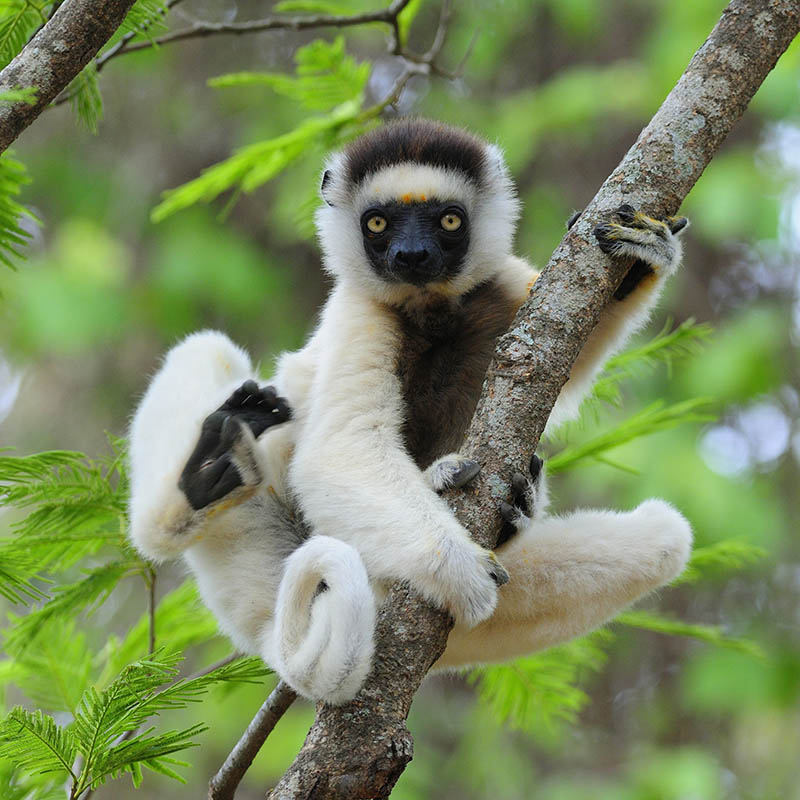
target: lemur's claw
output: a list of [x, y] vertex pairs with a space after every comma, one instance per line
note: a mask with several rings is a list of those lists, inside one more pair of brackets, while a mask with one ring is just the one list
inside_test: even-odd
[[491, 553], [490, 558], [492, 565], [489, 572], [490, 576], [498, 587], [504, 585], [509, 582], [510, 578], [509, 574], [501, 564], [496, 559], [494, 553]]
[[457, 469], [451, 475], [452, 487], [459, 488], [467, 484], [479, 474], [481, 470], [481, 466], [478, 462], [471, 459], [463, 459], [460, 463]]

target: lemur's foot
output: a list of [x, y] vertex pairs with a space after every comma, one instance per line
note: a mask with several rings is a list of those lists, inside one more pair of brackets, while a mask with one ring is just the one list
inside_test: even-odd
[[615, 293], [615, 299], [622, 300], [648, 276], [657, 273], [668, 275], [675, 271], [680, 260], [681, 249], [676, 237], [688, 224], [688, 219], [680, 216], [669, 217], [661, 220], [650, 217], [638, 211], [629, 204], [624, 204], [615, 210], [615, 216], [618, 220], [599, 225], [593, 230], [602, 251], [615, 258], [632, 257], [636, 260]]
[[477, 462], [454, 453], [438, 459], [425, 470], [424, 475], [433, 490], [437, 492], [441, 492], [453, 488], [460, 488], [468, 483], [479, 474], [481, 467]]
[[203, 508], [221, 499], [240, 486], [256, 486], [263, 478], [254, 453], [255, 439], [268, 428], [288, 420], [292, 415], [286, 399], [278, 396], [273, 386], [261, 388], [251, 379], [243, 383], [221, 406], [204, 420], [198, 442], [185, 466], [178, 484], [194, 510]]
[[504, 544], [511, 537], [531, 523], [532, 519], [544, 513], [547, 503], [547, 492], [543, 469], [543, 460], [534, 454], [531, 458], [529, 467], [530, 473], [530, 480], [520, 473], [516, 473], [512, 476], [511, 493], [511, 503], [504, 502], [500, 504], [499, 510], [503, 520], [503, 525], [497, 546]]
[[435, 603], [447, 609], [459, 624], [472, 627], [490, 617], [496, 607], [498, 588], [508, 582], [509, 576], [492, 551], [486, 550], [465, 536], [464, 538], [444, 539], [437, 545], [431, 571], [416, 584], [416, 588]]

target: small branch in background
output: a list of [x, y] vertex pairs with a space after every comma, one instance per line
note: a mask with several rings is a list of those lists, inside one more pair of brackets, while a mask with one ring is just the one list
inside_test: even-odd
[[[101, 56], [95, 59], [95, 67], [97, 72], [100, 72], [106, 63], [111, 59], [126, 51], [131, 40], [138, 35], [147, 31], [157, 20], [155, 17], [147, 20], [140, 26], [138, 31], [131, 31], [124, 35], [113, 47], [108, 50]], [[159, 15], [162, 19], [168, 12], [183, 0], [169, 0], [166, 4], [166, 11], [160, 11]]]
[[191, 674], [184, 679], [187, 682], [204, 676], [233, 662], [244, 657], [243, 653], [237, 651]]
[[156, 573], [151, 566], [144, 575], [144, 579], [148, 595], [148, 654], [154, 653], [156, 646]]
[[384, 9], [351, 15], [317, 15], [289, 16], [279, 15], [243, 22], [222, 23], [208, 22], [197, 22], [189, 27], [167, 33], [150, 41], [137, 42], [106, 58], [104, 62], [117, 55], [134, 52], [175, 42], [221, 35], [242, 35], [277, 30], [286, 30], [297, 31], [325, 27], [351, 27], [375, 22], [388, 24], [395, 28], [398, 16], [411, 0], [395, 0], [392, 4]]
[[238, 785], [266, 739], [282, 716], [298, 695], [284, 682], [280, 681], [259, 710], [219, 770], [209, 782], [208, 800], [233, 800]]

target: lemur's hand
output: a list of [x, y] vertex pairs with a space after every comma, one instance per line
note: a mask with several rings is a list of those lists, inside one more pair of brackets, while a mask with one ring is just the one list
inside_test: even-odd
[[253, 453], [254, 440], [268, 428], [288, 420], [292, 415], [286, 399], [278, 396], [273, 386], [260, 388], [253, 380], [245, 382], [215, 411], [204, 420], [199, 440], [183, 471], [178, 485], [195, 511], [221, 499], [240, 486], [258, 484], [261, 479], [261, 472]]
[[688, 224], [688, 219], [680, 216], [670, 217], [660, 220], [644, 215], [629, 204], [624, 204], [616, 209], [615, 215], [619, 222], [614, 221], [597, 226], [593, 232], [602, 251], [615, 258], [634, 256], [636, 260], [615, 293], [615, 299], [621, 300], [628, 296], [647, 276], [657, 273], [667, 276], [676, 271], [682, 251], [676, 237]]

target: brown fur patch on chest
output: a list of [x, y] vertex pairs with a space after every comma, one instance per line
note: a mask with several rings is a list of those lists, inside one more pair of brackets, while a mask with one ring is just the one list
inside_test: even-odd
[[403, 430], [405, 444], [418, 466], [423, 469], [440, 456], [458, 449], [474, 412], [497, 337], [508, 329], [518, 308], [518, 303], [498, 284], [488, 281], [459, 299], [439, 298], [414, 309], [392, 309], [398, 320], [402, 339], [396, 363], [396, 373], [401, 382], [406, 412]]

